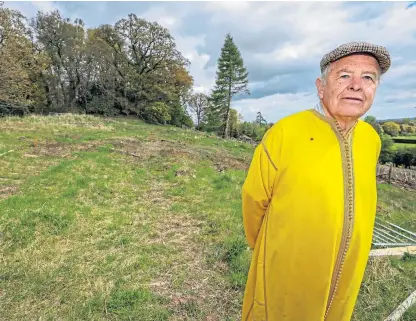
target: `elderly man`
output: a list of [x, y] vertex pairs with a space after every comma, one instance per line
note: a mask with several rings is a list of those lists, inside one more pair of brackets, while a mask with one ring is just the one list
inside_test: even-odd
[[254, 249], [244, 299], [242, 321], [346, 321], [351, 319], [370, 251], [377, 199], [376, 180], [376, 168], [381, 146], [379, 136], [371, 126], [359, 119], [370, 109], [382, 74], [386, 72], [391, 64], [390, 55], [384, 47], [362, 42], [344, 44], [324, 56], [321, 62], [321, 77], [315, 82], [320, 100], [317, 108], [296, 113], [278, 121], [266, 134], [255, 151], [242, 193], [244, 227], [249, 246]]

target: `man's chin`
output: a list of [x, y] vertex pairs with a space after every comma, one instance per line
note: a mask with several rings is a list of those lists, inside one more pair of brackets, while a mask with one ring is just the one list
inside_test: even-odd
[[343, 106], [343, 107], [340, 113], [338, 114], [342, 117], [349, 118], [357, 118], [357, 119], [364, 115], [366, 112], [365, 108], [362, 106]]

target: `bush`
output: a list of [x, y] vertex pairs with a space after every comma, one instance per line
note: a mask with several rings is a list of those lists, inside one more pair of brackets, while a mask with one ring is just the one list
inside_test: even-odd
[[400, 125], [394, 122], [393, 122], [390, 121], [383, 124], [382, 127], [384, 131], [384, 132], [392, 136], [396, 136], [399, 134], [400, 130]]
[[404, 166], [405, 168], [409, 168], [412, 166], [416, 166], [416, 147], [412, 147], [412, 148], [401, 149], [397, 151], [393, 154], [391, 162], [392, 161], [393, 162], [395, 166]]
[[184, 115], [182, 122], [182, 124], [188, 128], [192, 128], [194, 127], [194, 123], [190, 116], [188, 115]]
[[0, 117], [11, 116], [18, 116], [22, 117], [27, 115], [28, 113], [29, 115], [29, 110], [28, 106], [21, 105], [13, 103], [9, 103], [5, 101], [0, 101]]
[[113, 99], [107, 96], [103, 95], [98, 95], [100, 96], [93, 96], [92, 99], [87, 101], [85, 108], [86, 113], [89, 114], [97, 114], [105, 116], [114, 116], [118, 114], [119, 112], [118, 110], [114, 108], [115, 103]]
[[393, 162], [393, 157], [394, 159], [395, 152], [389, 149], [385, 150], [381, 150], [380, 154], [379, 161], [381, 164], [384, 164]]
[[169, 122], [169, 124], [179, 127], [185, 126], [189, 128], [193, 128], [194, 124], [190, 116], [186, 113], [184, 108], [179, 104], [173, 104], [170, 108], [170, 113], [171, 119]]
[[394, 145], [394, 141], [391, 136], [390, 136], [386, 134], [380, 136], [382, 145], [381, 146], [381, 150], [388, 150]]
[[171, 120], [170, 109], [165, 103], [161, 102], [155, 102], [155, 103], [147, 105], [145, 105], [141, 113], [141, 115], [146, 121], [147, 122], [153, 124], [165, 124], [169, 121]]
[[244, 135], [249, 137], [258, 142], [262, 139], [269, 126], [261, 125], [257, 123], [253, 122], [244, 122], [239, 125], [239, 130], [240, 135]]

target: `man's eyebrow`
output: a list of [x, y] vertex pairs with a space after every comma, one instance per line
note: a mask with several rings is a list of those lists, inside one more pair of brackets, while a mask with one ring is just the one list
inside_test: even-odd
[[377, 72], [371, 71], [365, 71], [361, 74], [371, 74], [375, 76], [377, 76]]
[[348, 73], [352, 73], [352, 71], [348, 69], [344, 68], [339, 70], [338, 69], [337, 73], [347, 72]]
[[[341, 73], [344, 72], [349, 73], [353, 73], [353, 71], [346, 68], [344, 68], [339, 70], [338, 69], [337, 73]], [[363, 71], [362, 74], [370, 74], [376, 76], [377, 76], [377, 72], [371, 71], [365, 70], [367, 71]]]

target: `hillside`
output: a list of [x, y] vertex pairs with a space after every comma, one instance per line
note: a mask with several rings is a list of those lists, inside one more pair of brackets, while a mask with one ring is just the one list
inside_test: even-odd
[[[134, 320], [149, 321], [176, 320], [238, 320], [250, 256], [244, 236], [241, 214], [240, 192], [254, 148], [249, 144], [223, 140], [203, 133], [166, 126], [152, 126], [133, 119], [67, 115], [50, 117], [0, 118], [0, 258], [0, 302], [1, 320], [55, 319], [70, 320]], [[407, 256], [402, 259], [372, 259], [369, 263], [353, 321], [381, 321], [416, 288], [414, 274], [416, 260]], [[379, 215], [395, 223], [415, 228], [416, 193], [380, 183], [379, 188]], [[412, 308], [402, 320], [416, 320], [416, 309]]]
[[377, 120], [377, 123], [384, 124], [382, 123], [389, 122], [394, 122], [400, 124], [404, 123], [407, 120], [411, 122], [415, 122], [416, 121], [416, 117], [407, 117], [409, 118], [405, 118], [389, 119], [381, 119]]

